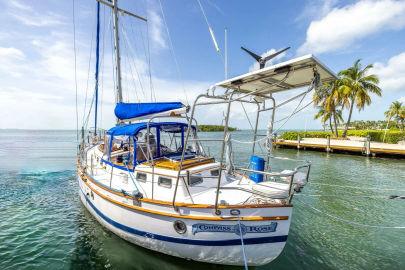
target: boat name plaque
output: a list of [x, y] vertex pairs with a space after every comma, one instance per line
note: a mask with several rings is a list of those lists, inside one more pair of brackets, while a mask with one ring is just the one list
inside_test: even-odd
[[272, 222], [269, 224], [257, 226], [252, 226], [240, 224], [240, 228], [239, 229], [239, 224], [233, 225], [210, 224], [201, 223], [193, 224], [192, 227], [192, 234], [195, 235], [196, 233], [203, 232], [213, 232], [234, 233], [240, 236], [240, 232], [241, 230], [243, 236], [248, 233], [263, 233], [276, 232], [277, 222]]

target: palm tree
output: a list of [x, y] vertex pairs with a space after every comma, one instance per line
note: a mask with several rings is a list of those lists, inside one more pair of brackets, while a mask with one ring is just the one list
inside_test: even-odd
[[331, 131], [333, 131], [331, 119], [332, 119], [332, 116], [330, 112], [326, 111], [324, 107], [322, 106], [317, 106], [318, 110], [317, 114], [313, 117], [316, 119], [320, 119], [323, 125], [328, 121], [329, 121], [329, 126]]
[[[337, 128], [338, 124], [342, 121], [342, 111], [337, 108], [341, 105], [340, 102], [340, 95], [339, 88], [340, 90], [341, 81], [339, 80], [332, 81], [334, 82], [324, 84], [321, 88], [316, 91], [313, 96], [313, 100], [314, 104], [318, 107], [318, 112], [315, 116], [315, 120], [320, 118], [323, 123], [329, 120], [329, 125], [332, 132], [334, 132], [336, 137], [338, 137], [338, 132]], [[332, 127], [332, 121], [333, 120], [334, 124]]]
[[405, 113], [405, 105], [400, 107], [402, 108], [401, 109], [399, 115], [400, 120], [401, 124], [401, 127], [403, 131], [404, 129]]
[[405, 118], [404, 116], [405, 106], [402, 106], [402, 103], [399, 101], [395, 101], [393, 102], [392, 102], [388, 110], [384, 113], [387, 119], [388, 123], [389, 123], [391, 119], [395, 119], [399, 128], [400, 126], [402, 130], [404, 125], [403, 123]]
[[342, 84], [340, 88], [341, 94], [341, 101], [344, 101], [343, 106], [349, 106], [349, 114], [342, 137], [346, 137], [347, 131], [351, 120], [354, 104], [360, 110], [364, 109], [365, 106], [371, 104], [371, 100], [370, 93], [376, 94], [377, 96], [381, 96], [381, 89], [378, 85], [380, 79], [374, 74], [368, 74], [369, 70], [374, 66], [370, 64], [363, 68], [362, 67], [360, 58], [354, 62], [353, 66], [338, 73], [341, 78]]

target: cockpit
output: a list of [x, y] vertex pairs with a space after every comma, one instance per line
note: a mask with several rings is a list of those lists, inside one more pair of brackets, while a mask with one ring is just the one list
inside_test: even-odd
[[[159, 123], [139, 123], [120, 125], [110, 129], [105, 137], [104, 157], [103, 160], [123, 169], [132, 170], [139, 164], [147, 162], [163, 161], [180, 161], [184, 145], [184, 139], [188, 129], [188, 125], [184, 123], [172, 122], [163, 122]], [[195, 142], [188, 144], [185, 154], [185, 159], [188, 159], [203, 155], [202, 148]], [[190, 138], [196, 138], [197, 135], [195, 126], [191, 126]]]

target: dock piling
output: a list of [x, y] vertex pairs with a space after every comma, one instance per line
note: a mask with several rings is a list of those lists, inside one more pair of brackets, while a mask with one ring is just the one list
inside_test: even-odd
[[365, 152], [366, 156], [369, 156], [371, 153], [371, 143], [370, 141], [371, 139], [369, 134], [366, 138], [365, 145]]
[[300, 149], [301, 136], [298, 134], [298, 137], [297, 140], [298, 138], [297, 149]]

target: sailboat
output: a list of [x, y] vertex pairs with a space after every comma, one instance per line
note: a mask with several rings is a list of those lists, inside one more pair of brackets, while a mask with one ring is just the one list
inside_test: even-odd
[[[127, 241], [151, 250], [186, 259], [216, 264], [249, 266], [267, 264], [279, 256], [287, 242], [293, 209], [292, 200], [295, 193], [301, 191], [309, 179], [311, 163], [305, 160], [293, 167], [275, 171], [272, 165], [276, 160], [287, 160], [273, 155], [274, 126], [276, 110], [288, 102], [278, 103], [273, 94], [303, 87], [305, 91], [294, 98], [299, 98], [323, 83], [334, 79], [336, 75], [313, 55], [307, 55], [266, 67], [262, 62], [267, 60], [249, 51], [251, 55], [256, 55], [261, 64], [260, 69], [215, 84], [196, 98], [191, 107], [178, 102], [124, 103], [122, 97], [119, 32], [119, 13], [128, 14], [142, 20], [146, 19], [118, 7], [117, 0], [110, 1], [98, 0], [98, 5], [102, 3], [113, 9], [115, 69], [117, 75], [115, 115], [118, 123], [102, 134], [95, 132], [85, 136], [83, 131], [78, 155], [77, 176], [80, 198], [83, 204], [101, 225]], [[233, 140], [228, 128], [232, 108], [237, 103], [253, 104], [257, 109], [251, 140], [251, 151], [246, 154], [248, 165], [240, 166], [234, 163]], [[221, 151], [217, 158], [210, 156], [203, 147], [203, 142], [210, 139], [199, 139], [198, 126], [195, 117], [197, 110], [209, 106], [225, 106], [224, 129], [221, 137], [210, 141], [217, 143]], [[258, 127], [265, 112], [271, 112], [266, 135], [259, 134]], [[258, 148], [264, 146], [264, 154], [260, 154]]]

